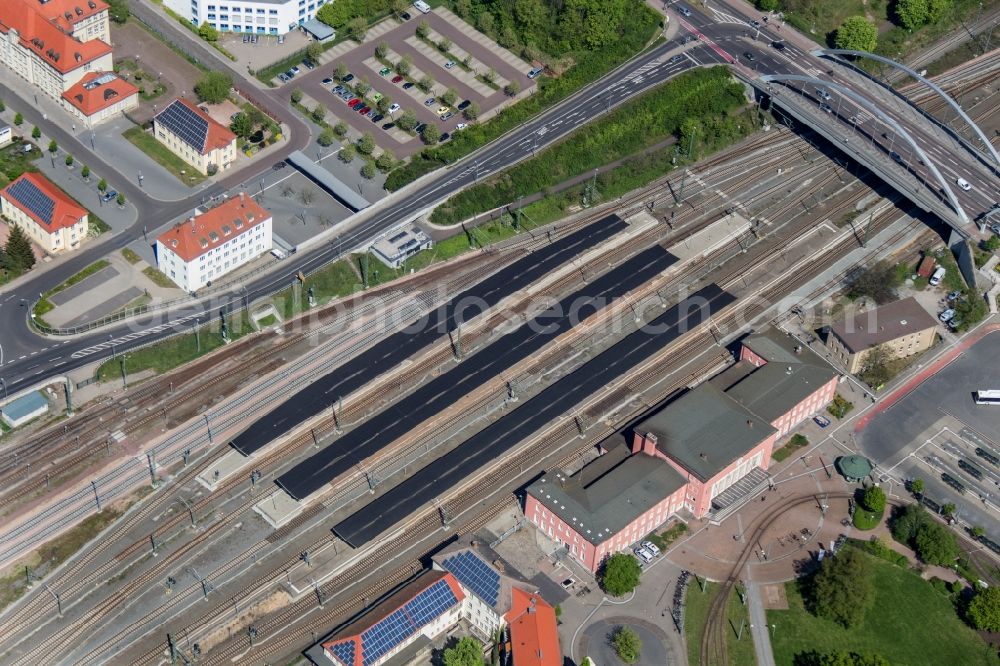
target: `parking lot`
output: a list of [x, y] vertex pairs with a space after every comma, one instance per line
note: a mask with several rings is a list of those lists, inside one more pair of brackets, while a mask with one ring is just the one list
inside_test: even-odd
[[993, 540], [1000, 541], [1000, 475], [1000, 449], [1000, 407], [976, 404], [972, 396], [978, 389], [995, 389], [1000, 378], [996, 360], [1000, 355], [1000, 331], [993, 331], [980, 339], [944, 367], [922, 381], [906, 395], [870, 420], [856, 436], [863, 452], [899, 479], [922, 478], [925, 484], [925, 494], [939, 504], [954, 502], [959, 517], [972, 525], [981, 525]]
[[[327, 53], [314, 71], [303, 68], [287, 86], [289, 90], [297, 87], [310, 97], [328, 107], [327, 123], [342, 120], [360, 133], [370, 132], [380, 147], [391, 150], [399, 157], [407, 157], [423, 148], [422, 140], [414, 133], [404, 132], [395, 127], [382, 128], [397, 118], [407, 109], [413, 110], [419, 123], [435, 123], [443, 134], [452, 134], [460, 123], [467, 122], [458, 107], [464, 101], [478, 105], [480, 118], [486, 117], [503, 103], [511, 101], [502, 88], [509, 82], [516, 80], [522, 91], [531, 91], [535, 82], [526, 75], [532, 67], [493, 42], [446, 10], [440, 8], [426, 15], [417, 14], [411, 20], [400, 23], [389, 19], [373, 29], [364, 43], [348, 48], [342, 44]], [[323, 79], [334, 77], [334, 69], [342, 62], [353, 76], [352, 85], [365, 78], [373, 88], [367, 96], [370, 107], [374, 108], [373, 98], [376, 94], [388, 97], [400, 106], [399, 110], [375, 123], [346, 106], [351, 97], [344, 99], [332, 93], [333, 83], [324, 84]], [[384, 60], [394, 64], [407, 55], [413, 66], [405, 77], [400, 77], [376, 57], [375, 50], [379, 42], [385, 42], [389, 47]], [[426, 20], [431, 26], [427, 39], [437, 43], [446, 38], [453, 44], [446, 55], [415, 35], [416, 28], [420, 20]], [[439, 99], [450, 87], [457, 95], [457, 101], [450, 108]], [[429, 92], [423, 92], [415, 83], [426, 75], [435, 81]], [[476, 77], [492, 69], [496, 73], [492, 87]], [[466, 57], [470, 59], [468, 72], [458, 63], [446, 68], [447, 63]], [[446, 120], [440, 120], [448, 112], [454, 114]]]

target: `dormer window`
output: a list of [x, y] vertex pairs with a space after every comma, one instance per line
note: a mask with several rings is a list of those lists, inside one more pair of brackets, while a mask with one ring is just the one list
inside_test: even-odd
[[199, 237], [199, 242], [202, 248], [207, 248], [208, 244], [208, 240], [203, 237], [201, 237], [200, 239]]
[[232, 228], [228, 225], [223, 225], [222, 229], [223, 233], [223, 235], [227, 236], [231, 234]]
[[213, 243], [218, 241], [220, 237], [219, 236], [216, 232], [212, 231], [208, 234], [210, 238]]

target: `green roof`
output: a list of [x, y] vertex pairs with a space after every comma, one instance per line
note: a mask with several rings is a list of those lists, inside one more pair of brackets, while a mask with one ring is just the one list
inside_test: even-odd
[[631, 454], [629, 447], [621, 441], [571, 477], [560, 472], [548, 473], [528, 487], [527, 491], [550, 511], [572, 526], [583, 537], [595, 545], [604, 542], [651, 508], [685, 485], [685, 479], [666, 461], [643, 453]]
[[858, 455], [851, 455], [837, 458], [834, 462], [836, 468], [842, 475], [849, 479], [861, 479], [869, 475], [873, 469], [873, 465], [866, 457]]
[[657, 436], [657, 448], [702, 481], [707, 481], [738, 458], [751, 450], [775, 431], [768, 421], [755, 414], [711, 383], [703, 383], [636, 425], [635, 430], [640, 433], [651, 433]]

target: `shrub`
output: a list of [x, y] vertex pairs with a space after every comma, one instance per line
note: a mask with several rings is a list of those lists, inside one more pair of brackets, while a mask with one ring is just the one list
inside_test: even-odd
[[90, 170], [88, 165], [84, 165], [81, 170], [81, 176], [84, 178], [89, 178], [90, 174]]
[[72, 155], [68, 154], [67, 154], [65, 158], [65, 163], [67, 167], [72, 166], [74, 162], [74, 159]]
[[116, 200], [119, 206], [124, 206], [126, 199], [125, 195], [122, 193], [118, 193]]
[[366, 161], [362, 166], [360, 172], [364, 178], [369, 180], [373, 178], [376, 174], [377, 170], [375, 164], [371, 161]]
[[302, 100], [303, 96], [302, 92], [298, 87], [292, 90], [290, 97], [293, 103], [298, 103]]
[[325, 128], [317, 137], [317, 143], [322, 146], [325, 147], [331, 146], [335, 139], [333, 130], [329, 128]]
[[642, 644], [641, 640], [636, 632], [627, 626], [620, 626], [615, 631], [612, 638], [612, 644], [618, 657], [627, 664], [635, 663], [638, 659], [641, 651]]
[[862, 503], [869, 511], [881, 513], [884, 509], [886, 501], [886, 497], [885, 493], [881, 487], [873, 485], [865, 489], [862, 499]]
[[854, 405], [843, 397], [839, 393], [834, 396], [834, 398], [829, 406], [828, 404], [827, 411], [836, 418], [842, 419], [853, 409]]
[[39, 127], [37, 126], [33, 126], [31, 134], [32, 138], [36, 139], [36, 140], [40, 138], [41, 136], [41, 131]]
[[13, 121], [16, 126], [20, 126], [23, 122], [23, 116], [20, 112], [16, 112], [14, 116]]

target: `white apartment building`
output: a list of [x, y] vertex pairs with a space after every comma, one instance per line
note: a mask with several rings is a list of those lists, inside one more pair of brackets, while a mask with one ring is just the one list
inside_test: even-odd
[[205, 286], [270, 251], [272, 247], [272, 216], [249, 196], [243, 193], [219, 205], [178, 224], [157, 238], [156, 249], [158, 268], [181, 288], [190, 292]]
[[88, 234], [89, 216], [87, 212], [40, 173], [27, 172], [12, 182], [0, 192], [0, 213], [7, 220], [20, 227], [32, 241], [50, 255], [78, 248]]
[[229, 32], [280, 35], [285, 34], [315, 16], [316, 11], [329, 0], [258, 0], [254, 1], [242, 0], [237, 1], [217, 0], [164, 0], [164, 5], [196, 25], [207, 23], [221, 32]]

